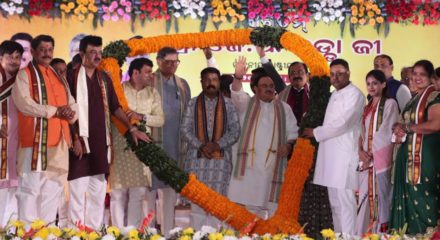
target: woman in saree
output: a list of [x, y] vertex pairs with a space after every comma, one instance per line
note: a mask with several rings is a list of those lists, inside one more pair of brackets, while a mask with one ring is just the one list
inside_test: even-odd
[[360, 236], [367, 232], [386, 232], [389, 220], [392, 194], [391, 188], [391, 173], [393, 150], [394, 146], [391, 141], [392, 137], [392, 126], [397, 121], [399, 113], [397, 102], [394, 99], [385, 97], [386, 89], [386, 76], [381, 70], [372, 70], [366, 76], [366, 83], [368, 92], [371, 97], [368, 103], [365, 107], [362, 119], [362, 130], [359, 142], [359, 200], [358, 213], [356, 223], [356, 234]]
[[395, 161], [394, 186], [394, 191], [392, 201], [391, 224], [391, 228], [398, 230], [402, 229], [406, 224], [408, 234], [425, 233], [428, 227], [435, 227], [439, 218], [440, 172], [440, 94], [431, 83], [434, 76], [434, 68], [431, 62], [427, 60], [420, 60], [414, 64], [413, 73], [412, 77], [417, 89], [417, 93], [408, 103], [402, 112], [402, 121], [394, 125], [393, 132], [397, 143], [402, 143], [397, 153]]

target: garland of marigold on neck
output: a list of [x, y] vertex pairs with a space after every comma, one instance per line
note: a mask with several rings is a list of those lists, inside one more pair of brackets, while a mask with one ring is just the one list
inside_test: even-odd
[[[242, 207], [230, 201], [197, 180], [194, 175], [183, 177], [185, 173], [172, 167], [153, 170], [156, 174], [160, 173], [164, 176], [180, 176], [180, 181], [177, 185], [169, 184], [177, 191], [223, 221], [227, 221], [230, 225], [239, 230], [243, 229], [253, 223], [255, 227], [250, 231], [261, 234], [268, 233], [296, 233], [302, 228], [297, 221], [299, 210], [302, 189], [313, 161], [315, 150], [309, 139], [298, 138], [292, 157], [288, 164], [283, 185], [280, 194], [278, 208], [273, 216], [267, 220], [262, 220]], [[312, 76], [316, 78], [330, 75], [326, 59], [316, 50], [312, 44], [297, 34], [275, 30], [279, 34], [269, 34], [272, 38], [265, 37], [265, 41], [256, 42], [251, 40], [251, 34], [254, 39], [259, 39], [269, 31], [275, 31], [266, 27], [254, 32], [249, 29], [244, 29], [217, 31], [210, 32], [169, 35], [129, 40], [123, 42], [119, 41], [114, 45], [112, 50], [102, 62], [101, 67], [108, 72], [112, 80], [117, 96], [124, 111], [129, 111], [128, 106], [120, 80], [120, 64], [124, 61], [123, 57], [115, 47], [126, 44], [130, 50], [127, 56], [133, 56], [156, 52], [161, 48], [167, 46], [178, 49], [187, 48], [202, 48], [214, 46], [227, 46], [253, 44], [261, 46], [281, 46], [297, 55], [308, 65]], [[154, 161], [173, 161], [165, 157], [159, 157], [162, 159], [149, 158], [140, 151], [134, 151], [139, 159], [147, 165], [154, 166]], [[121, 123], [114, 122], [122, 134], [127, 131]], [[151, 143], [143, 143], [139, 145], [150, 144], [155, 145]], [[130, 144], [129, 133], [127, 139]], [[135, 150], [139, 147], [131, 146]], [[294, 196], [290, 193], [299, 193]]]

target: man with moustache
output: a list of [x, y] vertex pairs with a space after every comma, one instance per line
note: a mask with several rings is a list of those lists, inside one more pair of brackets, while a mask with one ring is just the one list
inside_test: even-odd
[[19, 183], [17, 191], [18, 209], [18, 218], [28, 223], [40, 218], [48, 223], [55, 221], [57, 211], [63, 191], [63, 186], [68, 170], [68, 150], [71, 143], [71, 137], [69, 127], [69, 123], [76, 121], [76, 105], [67, 85], [50, 66], [53, 55], [54, 45], [54, 39], [47, 35], [40, 35], [32, 40], [31, 49], [33, 60], [27, 67], [18, 72], [15, 84], [12, 90], [12, 98], [19, 111], [18, 115], [19, 137], [20, 141], [17, 156], [17, 172], [19, 176]]
[[[176, 161], [182, 166], [186, 153], [186, 144], [181, 140], [180, 129], [180, 123], [189, 100], [191, 96], [189, 85], [186, 81], [175, 74], [180, 63], [177, 50], [169, 47], [164, 47], [158, 51], [156, 59], [157, 61], [158, 69], [154, 74], [154, 79], [151, 84], [159, 93], [161, 97], [165, 120], [163, 127], [152, 129], [152, 137], [157, 144], [162, 147], [168, 156]], [[161, 226], [161, 232], [168, 236], [169, 231], [174, 227], [174, 209], [177, 199], [177, 194], [172, 188], [161, 181], [153, 174], [151, 191], [148, 194], [148, 199], [149, 209], [154, 211], [162, 213]], [[161, 209], [157, 211], [155, 209], [157, 190], [160, 190], [159, 198]]]
[[15, 77], [19, 69], [23, 52], [23, 48], [19, 43], [12, 41], [5, 41], [0, 44], [0, 102], [1, 106], [0, 111], [2, 118], [0, 118], [0, 150], [2, 153], [0, 157], [0, 226], [5, 226], [10, 218], [16, 219], [17, 211], [17, 203], [15, 198], [15, 194], [18, 183], [16, 171], [16, 156], [18, 145], [18, 122], [17, 111], [15, 105], [10, 97], [12, 87], [15, 82]]
[[287, 163], [286, 158], [291, 151], [291, 144], [297, 137], [298, 128], [295, 117], [287, 104], [275, 98], [275, 89], [273, 81], [261, 67], [252, 71], [251, 82], [251, 89], [255, 94], [252, 98], [242, 90], [242, 84], [240, 80], [246, 72], [246, 59], [242, 57], [235, 62], [235, 78], [232, 84], [231, 98], [239, 114], [241, 126], [241, 133], [238, 144], [234, 145], [233, 156], [233, 175], [229, 187], [228, 196], [230, 200], [243, 205], [262, 218], [266, 218], [274, 213], [278, 199], [278, 195], [283, 179], [283, 173]]
[[304, 136], [312, 138], [314, 137], [319, 144], [313, 183], [319, 185], [328, 187], [329, 198], [332, 212], [334, 231], [353, 234], [355, 225], [356, 215], [356, 206], [355, 191], [358, 187], [358, 174], [356, 170], [358, 165], [358, 141], [361, 129], [361, 117], [363, 110], [365, 99], [361, 91], [350, 82], [350, 72], [348, 63], [342, 59], [336, 59], [330, 63], [330, 82], [336, 89], [331, 96], [326, 111], [323, 125], [315, 128], [305, 128], [303, 132]]
[[309, 78], [310, 76], [306, 64], [299, 62], [294, 62], [289, 65], [288, 70], [288, 76], [291, 84], [286, 87], [285, 83], [275, 68], [271, 61], [267, 58], [263, 47], [256, 46], [256, 50], [260, 58], [263, 67], [266, 72], [273, 80], [276, 86], [278, 86], [277, 90], [279, 93], [279, 98], [290, 106], [297, 120], [297, 125], [299, 126], [303, 116], [308, 110], [309, 92]]
[[392, 98], [398, 103], [399, 108], [399, 112], [403, 110], [406, 105], [411, 98], [411, 93], [408, 87], [400, 81], [398, 81], [393, 77], [392, 72], [394, 68], [393, 61], [391, 57], [385, 54], [375, 56], [374, 63], [374, 69], [383, 71], [387, 79], [386, 87], [387, 85], [386, 96]]
[[[314, 169], [313, 166], [310, 170], [309, 176], [305, 182], [301, 200], [299, 219], [300, 224], [304, 225], [304, 231], [307, 235], [315, 238], [319, 238], [321, 229], [333, 228], [332, 222], [330, 205], [327, 188], [319, 185], [313, 184], [313, 179]], [[284, 88], [279, 94], [279, 99], [287, 103], [291, 108], [297, 120], [297, 125], [299, 127], [303, 117], [308, 110], [309, 100], [309, 83], [310, 75], [306, 64], [302, 62], [292, 62], [288, 68], [288, 76], [290, 81], [290, 85]], [[267, 73], [271, 75], [275, 83], [278, 83], [279, 87], [284, 83], [282, 79], [271, 62], [266, 56], [263, 48], [256, 46], [257, 53], [259, 54], [263, 67]]]
[[[112, 137], [114, 149], [114, 158], [110, 168], [109, 182], [112, 190], [110, 204], [112, 224], [118, 227], [133, 226], [140, 226], [144, 217], [148, 214], [148, 210], [144, 203], [148, 190], [151, 185], [151, 174], [150, 169], [139, 160], [133, 151], [126, 149], [127, 145], [126, 139], [117, 129], [112, 123]], [[152, 128], [162, 127], [164, 121], [164, 117], [160, 95], [157, 90], [148, 85], [151, 81], [153, 77], [153, 65], [152, 61], [146, 58], [138, 58], [131, 61], [128, 71], [129, 81], [123, 83], [122, 85], [128, 106], [132, 110], [127, 114], [131, 119], [135, 119], [140, 122], [144, 122], [149, 134]]]
[[120, 106], [110, 78], [105, 72], [97, 69], [102, 59], [102, 37], [89, 35], [83, 38], [80, 43], [80, 51], [82, 63], [79, 68], [74, 70], [74, 74], [67, 76], [72, 93], [77, 100], [79, 117], [78, 122], [73, 128], [73, 151], [70, 155], [69, 162], [69, 172], [68, 176], [70, 193], [69, 202], [69, 213], [71, 222], [75, 223], [79, 221], [89, 227], [96, 229], [101, 226], [103, 220], [105, 192], [107, 184], [105, 175], [109, 173], [109, 163], [111, 159], [111, 142], [110, 113], [120, 120], [130, 133], [136, 144], [138, 140], [149, 141], [147, 135], [139, 131], [136, 127], [131, 125], [127, 116]]
[[[232, 154], [231, 149], [233, 144], [238, 140], [240, 132], [240, 125], [237, 113], [231, 99], [224, 97], [220, 90], [220, 72], [216, 68], [208, 67], [201, 71], [202, 94], [190, 100], [186, 109], [181, 126], [181, 133], [183, 138], [188, 144], [188, 149], [187, 156], [184, 167], [185, 171], [195, 174], [199, 180], [203, 182], [212, 189], [225, 196], [227, 195], [232, 169]], [[191, 204], [191, 225], [196, 229], [200, 229], [203, 225], [216, 226], [222, 222], [210, 215], [195, 204]]]

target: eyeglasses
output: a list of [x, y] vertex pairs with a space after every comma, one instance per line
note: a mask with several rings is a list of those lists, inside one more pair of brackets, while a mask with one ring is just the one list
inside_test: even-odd
[[338, 78], [345, 75], [346, 74], [348, 73], [346, 72], [337, 72], [335, 73], [330, 73], [330, 77], [337, 77]]
[[163, 62], [168, 65], [170, 65], [174, 64], [179, 65], [180, 64], [180, 60], [168, 60], [164, 59]]

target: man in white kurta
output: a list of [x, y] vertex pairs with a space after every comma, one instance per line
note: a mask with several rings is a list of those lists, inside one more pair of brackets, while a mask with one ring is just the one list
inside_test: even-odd
[[[231, 201], [244, 205], [251, 211], [263, 218], [266, 218], [276, 210], [277, 195], [277, 191], [274, 186], [275, 179], [282, 177], [287, 155], [292, 151], [290, 143], [296, 138], [298, 130], [295, 117], [289, 106], [275, 98], [274, 84], [271, 78], [265, 74], [263, 69], [259, 72], [254, 70], [251, 82], [251, 86], [256, 95], [252, 98], [242, 90], [236, 71], [231, 93], [231, 97], [239, 113], [240, 121], [242, 128], [242, 132], [239, 142], [233, 147], [233, 176], [229, 188], [228, 196]], [[276, 115], [277, 105], [283, 110], [284, 114]], [[288, 124], [283, 124], [279, 128], [277, 117], [282, 117], [281, 121]], [[242, 142], [248, 142], [248, 145], [243, 150], [240, 146]], [[240, 170], [239, 161], [246, 160]], [[281, 167], [281, 171], [277, 171], [279, 176], [274, 172]], [[253, 104], [260, 105], [256, 108], [251, 106]], [[285, 135], [284, 138], [279, 138], [279, 134]], [[282, 180], [276, 183], [281, 185]], [[241, 155], [245, 153], [245, 159]], [[248, 124], [253, 121], [255, 124]]]
[[361, 117], [365, 100], [361, 91], [349, 82], [350, 75], [348, 63], [344, 60], [340, 59], [336, 59], [330, 64], [331, 69], [330, 80], [335, 89], [330, 98], [326, 111], [323, 125], [313, 129], [305, 129], [303, 135], [310, 137], [314, 137], [319, 143], [314, 179], [314, 183], [320, 185], [328, 187], [330, 203], [332, 210], [334, 228], [336, 232], [353, 233], [354, 231], [356, 215], [356, 209], [355, 190], [358, 185], [358, 175], [356, 169], [358, 165], [358, 141], [361, 129]]
[[[133, 226], [137, 227], [141, 225], [143, 218], [148, 215], [147, 202], [146, 204], [148, 189], [151, 185], [151, 174], [150, 169], [139, 160], [133, 151], [126, 149], [127, 145], [125, 137], [119, 132], [114, 124], [112, 124], [112, 136], [114, 151], [114, 158], [110, 168], [109, 181], [112, 189], [110, 205], [112, 224], [118, 227]], [[151, 128], [156, 127], [161, 127], [164, 122], [164, 117], [160, 95], [157, 90], [147, 85], [154, 76], [152, 70], [153, 65], [152, 61], [146, 58], [137, 58], [131, 62], [128, 72], [130, 79], [122, 84], [129, 107], [131, 111], [128, 114], [129, 118], [145, 123], [147, 133], [151, 133]]]

